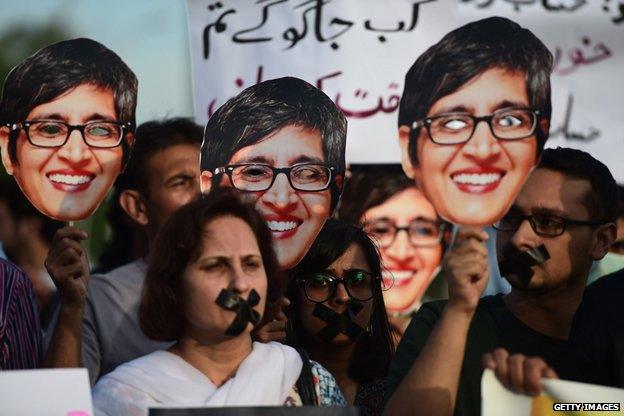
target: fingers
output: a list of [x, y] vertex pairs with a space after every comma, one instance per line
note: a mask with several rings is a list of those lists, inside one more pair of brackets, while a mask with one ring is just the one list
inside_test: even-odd
[[258, 340], [265, 343], [273, 341], [282, 342], [286, 341], [286, 321], [285, 319], [282, 321], [278, 319], [270, 322], [265, 325], [259, 329], [256, 335]]
[[486, 242], [489, 238], [488, 233], [481, 228], [477, 227], [470, 227], [466, 226], [464, 227], [460, 227], [455, 237], [453, 245], [459, 244], [466, 240], [474, 239], [480, 242]]
[[482, 365], [486, 368], [494, 370], [496, 377], [506, 388], [522, 394], [536, 395], [542, 392], [541, 378], [558, 378], [556, 373], [541, 357], [527, 357], [521, 354], [516, 354], [510, 355], [504, 348], [499, 348], [492, 352], [485, 354], [482, 358]]
[[496, 376], [499, 380], [505, 387], [510, 388], [509, 372], [507, 364], [507, 359], [509, 356], [508, 351], [502, 348], [500, 348], [495, 350], [492, 354], [495, 362], [495, 366], [494, 371]]
[[52, 241], [52, 245], [55, 245], [56, 242], [65, 238], [69, 238], [76, 241], [80, 241], [84, 240], [88, 238], [88, 234], [84, 231], [74, 226], [68, 226], [57, 230], [54, 236]]

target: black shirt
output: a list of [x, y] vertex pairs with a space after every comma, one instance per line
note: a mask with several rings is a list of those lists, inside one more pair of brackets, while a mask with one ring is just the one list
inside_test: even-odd
[[[520, 353], [531, 356], [541, 356], [556, 370], [562, 366], [566, 342], [540, 333], [528, 327], [515, 317], [502, 301], [502, 295], [483, 297], [479, 303], [469, 329], [456, 400], [455, 415], [479, 415], [481, 410], [481, 378], [483, 370], [481, 363], [483, 354], [500, 347], [506, 348], [511, 354]], [[386, 396], [387, 400], [409, 371], [413, 363], [424, 346], [437, 321], [440, 317], [446, 301], [435, 301], [423, 305], [409, 325], [393, 359], [390, 366], [387, 382]]]
[[624, 388], [624, 269], [604, 277], [587, 287], [581, 304], [574, 318], [570, 338], [573, 354], [572, 367], [578, 370], [571, 376], [579, 381], [616, 387]]

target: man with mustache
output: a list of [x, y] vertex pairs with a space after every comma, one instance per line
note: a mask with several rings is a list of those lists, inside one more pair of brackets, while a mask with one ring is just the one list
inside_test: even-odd
[[444, 260], [445, 271], [449, 280], [449, 300], [425, 304], [412, 321], [397, 351], [389, 372], [387, 414], [478, 414], [480, 410], [481, 361], [484, 354], [501, 347], [513, 353], [542, 356], [559, 372], [566, 373], [565, 351], [573, 316], [581, 300], [592, 262], [605, 256], [616, 236], [617, 198], [616, 184], [608, 168], [585, 152], [564, 148], [545, 150], [537, 167], [531, 174], [506, 215], [493, 226], [497, 229], [497, 255], [512, 289], [509, 294], [480, 298], [489, 277], [485, 232], [475, 228], [461, 228]]

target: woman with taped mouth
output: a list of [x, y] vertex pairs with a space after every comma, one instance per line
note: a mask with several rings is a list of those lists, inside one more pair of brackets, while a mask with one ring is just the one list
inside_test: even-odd
[[262, 343], [252, 341], [251, 332], [255, 326], [276, 316], [278, 302], [283, 290], [277, 259], [271, 245], [271, 234], [262, 217], [252, 206], [241, 202], [235, 193], [219, 191], [186, 205], [174, 214], [163, 228], [155, 241], [154, 255], [150, 259], [139, 311], [139, 323], [145, 334], [158, 341], [178, 341], [169, 350], [156, 352], [124, 364], [102, 378], [93, 389], [93, 399], [97, 415], [148, 415], [148, 408], [165, 407], [207, 407], [299, 405], [303, 403], [325, 405], [344, 405], [345, 401], [332, 376], [319, 364], [303, 359], [297, 350], [276, 342]]
[[350, 167], [351, 174], [343, 192], [338, 215], [341, 220], [354, 224], [360, 224], [377, 245], [379, 249], [384, 268], [382, 275], [386, 289], [383, 294], [385, 305], [393, 330], [402, 336], [413, 315], [423, 302], [445, 298], [447, 291], [445, 279], [438, 273], [445, 247], [446, 238], [450, 234], [451, 226], [439, 217], [430, 201], [416, 187], [413, 181], [406, 176], [399, 165], [362, 165]]
[[291, 345], [304, 347], [312, 359], [317, 361], [330, 370], [349, 403], [360, 407], [363, 415], [381, 415], [383, 410], [384, 380], [394, 349], [394, 342], [383, 301], [380, 259], [375, 245], [361, 228], [334, 220], [328, 220], [305, 257], [292, 272], [288, 291], [292, 314], [289, 321], [292, 327], [289, 336]]

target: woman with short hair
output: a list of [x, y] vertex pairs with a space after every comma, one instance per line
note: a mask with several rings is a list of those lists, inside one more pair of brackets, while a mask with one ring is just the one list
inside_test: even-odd
[[[271, 245], [271, 234], [262, 218], [251, 205], [243, 204], [233, 192], [218, 192], [186, 205], [173, 215], [158, 235], [148, 268], [139, 313], [141, 329], [151, 338], [161, 341], [178, 341], [169, 350], [156, 352], [124, 364], [101, 379], [93, 390], [95, 413], [107, 415], [146, 415], [150, 407], [202, 407], [299, 405], [303, 403], [325, 405], [344, 405], [345, 401], [332, 376], [316, 362], [303, 361], [296, 349], [274, 342], [265, 344], [251, 341], [252, 328], [277, 317], [282, 290], [282, 282], [276, 257]], [[312, 399], [300, 393], [302, 385], [313, 386]]]

